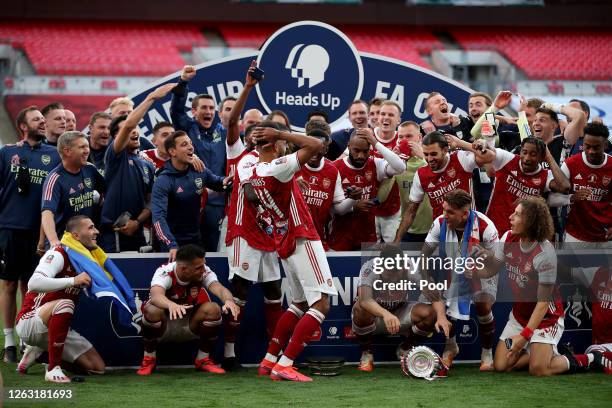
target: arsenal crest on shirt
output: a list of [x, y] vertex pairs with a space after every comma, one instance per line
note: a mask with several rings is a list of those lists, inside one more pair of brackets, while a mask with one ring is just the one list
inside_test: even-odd
[[608, 186], [611, 180], [611, 177], [607, 176], [603, 176], [602, 178], [602, 182], [604, 186]]
[[324, 178], [322, 182], [323, 187], [326, 189], [328, 189], [331, 185], [331, 180], [327, 178]]
[[448, 169], [447, 173], [450, 178], [455, 178], [456, 174], [456, 170], [453, 168], [449, 169]]

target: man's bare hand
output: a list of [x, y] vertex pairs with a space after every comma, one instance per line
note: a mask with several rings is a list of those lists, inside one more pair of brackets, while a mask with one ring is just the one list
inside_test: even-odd
[[194, 78], [196, 74], [196, 70], [194, 66], [192, 65], [185, 65], [181, 73], [181, 80], [185, 81], [189, 81]]
[[261, 144], [261, 142], [269, 142], [266, 144], [272, 144], [279, 140], [281, 133], [279, 130], [273, 128], [267, 127], [257, 127], [252, 131], [251, 136], [252, 139], [255, 144]]
[[74, 286], [76, 287], [83, 288], [90, 287], [91, 285], [91, 277], [85, 272], [81, 272], [81, 273], [74, 277]]
[[180, 319], [185, 316], [188, 312], [189, 308], [190, 309], [194, 307], [191, 305], [180, 305], [173, 302], [170, 302], [169, 307], [168, 306], [170, 320], [173, 320]]
[[496, 97], [494, 101], [494, 105], [496, 109], [500, 110], [503, 109], [509, 105], [511, 101], [512, 97], [512, 92], [510, 91], [500, 91]]
[[151, 100], [155, 101], [164, 97], [174, 88], [178, 85], [175, 83], [169, 83], [161, 86], [157, 88], [146, 96]]
[[355, 204], [354, 209], [356, 211], [366, 212], [366, 213], [371, 211], [371, 210], [374, 205], [374, 203], [370, 200], [361, 199]]
[[[245, 81], [245, 85], [249, 87], [253, 87], [260, 81], [252, 77], [251, 75], [255, 70], [256, 67], [257, 69], [257, 64], [256, 60], [253, 60], [247, 72], [247, 73]], [[262, 79], [263, 81], [263, 76]]]

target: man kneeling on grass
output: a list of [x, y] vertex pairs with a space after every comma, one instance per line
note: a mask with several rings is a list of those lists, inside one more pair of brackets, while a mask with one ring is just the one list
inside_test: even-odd
[[[219, 282], [215, 273], [205, 265], [205, 251], [198, 246], [189, 244], [182, 247], [177, 251], [176, 261], [162, 266], [157, 269], [152, 279], [149, 300], [142, 305], [143, 318], [142, 323], [142, 333], [144, 345], [144, 356], [141, 367], [136, 373], [140, 375], [150, 375], [156, 366], [156, 350], [158, 341], [185, 340], [199, 338], [199, 348], [195, 361], [195, 370], [224, 375], [224, 370], [213, 362], [209, 354], [213, 342], [217, 337], [222, 322], [221, 313], [231, 313], [235, 319], [239, 313], [239, 308], [234, 302], [231, 292]], [[211, 300], [207, 290], [219, 298], [223, 303], [222, 307]]]

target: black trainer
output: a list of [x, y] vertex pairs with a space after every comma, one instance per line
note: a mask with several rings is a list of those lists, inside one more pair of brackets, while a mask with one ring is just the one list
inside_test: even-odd
[[224, 357], [221, 366], [224, 370], [230, 372], [228, 371], [234, 372], [243, 371], [244, 367], [240, 364], [238, 358], [236, 357]]
[[588, 369], [588, 367], [581, 366], [575, 357], [570, 343], [562, 344], [561, 342], [557, 347], [558, 352], [562, 355], [568, 359], [570, 365], [569, 370], [567, 373], [570, 374], [586, 372]]
[[6, 363], [17, 363], [17, 350], [16, 346], [9, 346], [3, 349], [3, 361]]

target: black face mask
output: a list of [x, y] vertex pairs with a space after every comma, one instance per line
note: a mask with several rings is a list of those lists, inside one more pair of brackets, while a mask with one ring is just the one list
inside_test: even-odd
[[27, 159], [23, 158], [20, 161], [20, 165], [18, 170], [16, 179], [17, 183], [17, 190], [18, 194], [23, 195], [27, 195], [29, 191], [31, 180], [29, 170], [27, 163]]

